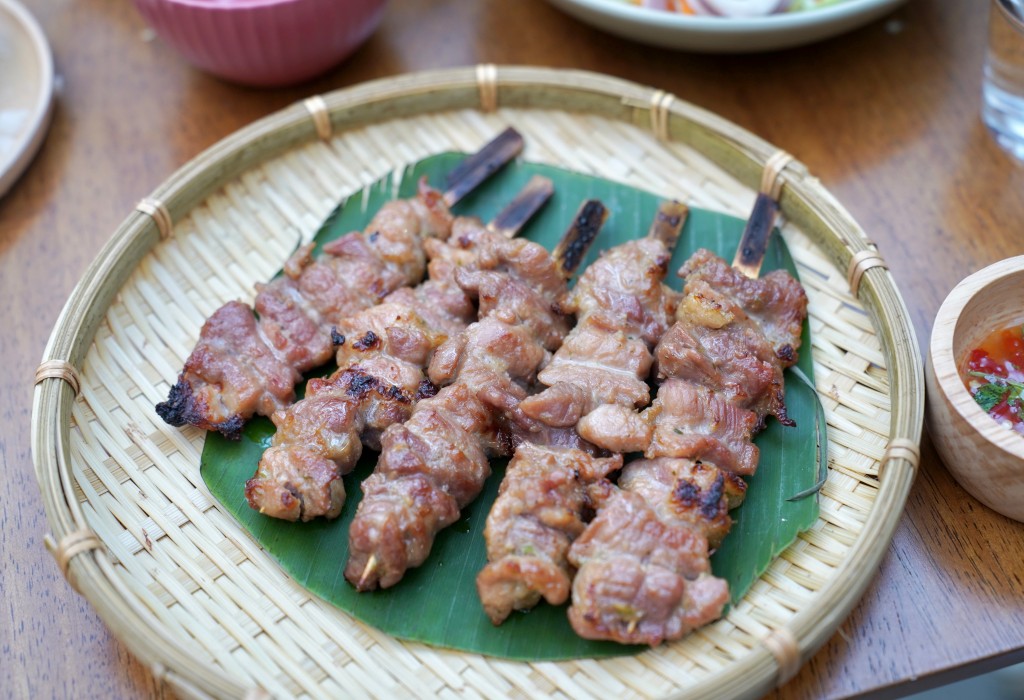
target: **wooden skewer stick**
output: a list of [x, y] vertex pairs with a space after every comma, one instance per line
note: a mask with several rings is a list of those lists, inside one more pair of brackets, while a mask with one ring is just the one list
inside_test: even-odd
[[780, 151], [771, 156], [766, 162], [759, 191], [739, 245], [732, 266], [747, 277], [753, 279], [758, 277], [779, 210], [779, 201], [784, 183], [780, 178], [782, 172], [794, 158], [787, 153]]
[[377, 566], [377, 559], [375, 554], [371, 554], [367, 561], [363, 571], [360, 576], [359, 582], [356, 589], [362, 591], [368, 579], [375, 573]]
[[748, 220], [734, 259], [732, 266], [746, 276], [755, 280], [759, 275], [766, 251], [774, 226], [779, 207], [778, 203], [767, 194], [759, 192], [751, 214]]
[[662, 201], [651, 224], [647, 234], [648, 237], [659, 240], [671, 251], [677, 243], [690, 210], [686, 205], [676, 201]]
[[486, 225], [490, 231], [509, 238], [514, 238], [528, 221], [550, 200], [554, 190], [552, 180], [540, 175], [535, 175], [531, 179], [511, 202]]
[[522, 152], [524, 145], [523, 137], [514, 129], [509, 127], [481, 149], [461, 162], [446, 175], [446, 190], [443, 197], [449, 207], [454, 205], [477, 186]]
[[587, 200], [581, 206], [575, 216], [572, 224], [557, 245], [552, 254], [557, 261], [564, 276], [569, 277], [573, 275], [582, 262], [586, 254], [608, 216], [608, 212], [604, 205], [598, 200]]

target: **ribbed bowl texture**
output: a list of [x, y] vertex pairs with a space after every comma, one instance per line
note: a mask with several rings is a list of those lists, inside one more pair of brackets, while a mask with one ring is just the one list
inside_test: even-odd
[[160, 38], [177, 51], [192, 65], [229, 81], [255, 86], [270, 87], [298, 83], [317, 76], [341, 62], [366, 41], [380, 23], [386, 4], [386, 0], [133, 0], [139, 12]]

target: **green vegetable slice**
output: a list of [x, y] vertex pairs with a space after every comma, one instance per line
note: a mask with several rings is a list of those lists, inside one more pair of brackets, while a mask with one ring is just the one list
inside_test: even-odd
[[[256, 418], [244, 429], [242, 439], [234, 443], [212, 432], [206, 439], [200, 471], [213, 496], [300, 585], [359, 619], [398, 638], [515, 660], [554, 660], [607, 657], [639, 652], [640, 648], [582, 640], [571, 631], [563, 608], [543, 604], [531, 611], [513, 614], [501, 627], [492, 626], [476, 597], [475, 576], [486, 560], [482, 531], [504, 470], [504, 460], [492, 464], [494, 472], [481, 497], [466, 510], [460, 522], [438, 535], [430, 558], [391, 589], [358, 594], [343, 577], [348, 528], [360, 498], [359, 482], [372, 472], [376, 456], [370, 452], [345, 480], [348, 499], [341, 517], [331, 522], [290, 523], [265, 517], [250, 509], [243, 496], [244, 482], [254, 474], [261, 452], [268, 446], [274, 429], [268, 418]], [[826, 454], [824, 421], [818, 419], [812, 385], [787, 381], [787, 408], [798, 427], [786, 429], [774, 421], [756, 438], [762, 455], [757, 473], [750, 479], [746, 502], [733, 513], [736, 525], [712, 559], [713, 572], [729, 580], [733, 602], [738, 601], [777, 555], [817, 520], [818, 508], [816, 497], [790, 498], [805, 492], [813, 493], [818, 480], [819, 455]], [[645, 233], [661, 199], [650, 193], [614, 182], [546, 166], [518, 163], [504, 170], [459, 204], [455, 211], [489, 220], [537, 172], [554, 180], [555, 196], [522, 234], [552, 248], [583, 199], [600, 198], [612, 213], [585, 265], [602, 249]], [[438, 184], [461, 155], [443, 154], [425, 159], [397, 176], [388, 177], [349, 198], [328, 217], [317, 237], [319, 245], [352, 230], [362, 229], [376, 210], [389, 198], [411, 196], [421, 175]], [[676, 270], [697, 247], [706, 247], [730, 260], [744, 228], [742, 219], [693, 208], [669, 269]], [[796, 274], [794, 264], [780, 236], [775, 236], [767, 251], [763, 272], [783, 267]], [[799, 368], [812, 377], [809, 330], [806, 324]], [[670, 281], [677, 289], [681, 282], [673, 276]]]

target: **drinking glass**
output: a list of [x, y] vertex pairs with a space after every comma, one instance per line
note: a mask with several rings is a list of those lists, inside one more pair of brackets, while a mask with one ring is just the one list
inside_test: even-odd
[[988, 48], [984, 70], [983, 91], [983, 119], [999, 145], [1018, 158], [1024, 161], [1024, 0], [991, 0], [990, 8]]

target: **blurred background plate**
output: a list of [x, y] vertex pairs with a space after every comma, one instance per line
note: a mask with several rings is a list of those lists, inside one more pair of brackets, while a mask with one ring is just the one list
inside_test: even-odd
[[0, 0], [0, 197], [5, 194], [28, 165], [41, 144], [50, 120], [53, 89], [53, 63], [50, 48], [45, 36], [34, 19], [23, 6], [12, 0]]
[[643, 43], [666, 48], [712, 53], [745, 53], [787, 48], [815, 42], [854, 29], [886, 15], [907, 0], [848, 0], [837, 5], [815, 10], [780, 14], [759, 18], [731, 18], [685, 15], [638, 7], [624, 0], [548, 0], [551, 4], [582, 21], [610, 33]]

